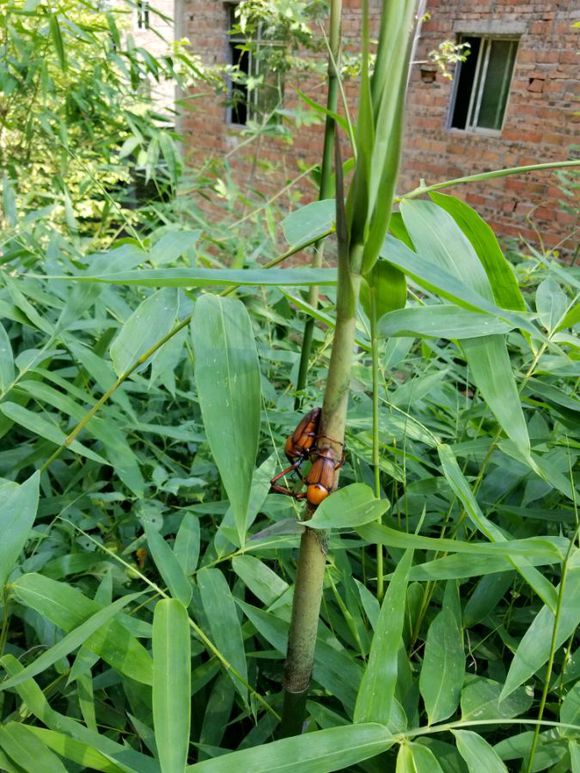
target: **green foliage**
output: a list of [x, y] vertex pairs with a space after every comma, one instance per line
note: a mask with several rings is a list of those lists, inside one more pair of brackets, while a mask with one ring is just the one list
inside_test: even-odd
[[209, 77], [197, 57], [190, 55], [184, 42], [167, 42], [167, 52], [158, 58], [136, 45], [130, 33], [133, 4], [122, 2], [107, 10], [98, 1], [60, 0], [51, 4], [13, 0], [0, 5], [3, 56], [0, 62], [0, 166], [5, 206], [0, 225], [14, 228], [26, 214], [42, 211], [42, 221], [54, 224], [59, 230], [101, 240], [109, 234], [134, 227], [141, 219], [136, 211], [143, 189], [148, 189], [147, 199], [169, 197], [174, 192], [182, 171], [175, 143], [174, 115], [169, 112], [161, 113], [150, 95], [151, 87], [168, 78], [184, 89], [196, 79]]

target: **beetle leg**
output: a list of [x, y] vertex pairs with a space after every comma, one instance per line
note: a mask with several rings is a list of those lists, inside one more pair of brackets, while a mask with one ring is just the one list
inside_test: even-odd
[[273, 486], [278, 480], [294, 471], [296, 472], [302, 461], [302, 459], [298, 459], [298, 460], [288, 467], [280, 472], [271, 479], [270, 485]]

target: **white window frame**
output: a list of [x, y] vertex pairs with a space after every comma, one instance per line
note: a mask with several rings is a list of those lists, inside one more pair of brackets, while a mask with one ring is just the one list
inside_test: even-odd
[[[447, 129], [456, 132], [467, 132], [485, 134], [491, 136], [499, 136], [504, 127], [509, 104], [509, 93], [508, 93], [502, 118], [500, 129], [493, 129], [477, 126], [490, 59], [492, 43], [496, 41], [510, 42], [515, 48], [517, 57], [517, 48], [520, 40], [519, 36], [494, 34], [488, 35], [475, 33], [471, 34], [467, 32], [461, 34], [460, 38], [476, 37], [481, 39], [466, 119], [465, 128], [452, 127], [453, 116], [455, 111], [461, 67], [461, 62], [454, 76], [452, 97], [448, 114]], [[515, 56], [514, 63], [508, 79], [506, 70], [500, 89], [500, 104], [511, 84], [515, 67]]]

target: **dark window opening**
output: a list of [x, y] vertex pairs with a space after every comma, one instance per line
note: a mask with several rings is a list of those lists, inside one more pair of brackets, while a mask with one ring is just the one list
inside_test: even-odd
[[249, 39], [239, 31], [238, 22], [235, 13], [235, 4], [227, 3], [226, 7], [228, 15], [228, 38], [229, 62], [235, 69], [230, 80], [228, 106], [228, 123], [246, 126], [250, 120], [276, 123], [280, 120], [276, 110], [282, 105], [283, 91], [283, 73], [271, 66], [271, 56], [275, 49], [280, 52], [281, 42], [262, 38], [260, 29], [256, 38]]
[[450, 127], [469, 131], [485, 130], [500, 131], [503, 123], [515, 61], [518, 43], [516, 39], [467, 36], [462, 36], [459, 41], [470, 44], [470, 52], [466, 60], [460, 63], [456, 83], [450, 123]]
[[137, 5], [137, 25], [138, 29], [150, 29], [150, 7], [149, 0], [138, 0]]

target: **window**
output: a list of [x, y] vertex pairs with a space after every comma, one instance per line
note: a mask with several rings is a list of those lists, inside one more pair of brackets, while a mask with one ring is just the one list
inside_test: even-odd
[[241, 32], [235, 13], [235, 5], [228, 3], [226, 7], [228, 14], [228, 37], [229, 63], [235, 68], [230, 80], [229, 89], [228, 122], [232, 124], [247, 125], [249, 121], [267, 121], [276, 123], [279, 119], [274, 110], [282, 105], [283, 89], [283, 79], [282, 70], [277, 67], [275, 62], [277, 55], [283, 50], [283, 44], [279, 41], [264, 38], [259, 25], [254, 38], [249, 38]]
[[138, 29], [150, 29], [150, 5], [149, 0], [137, 0], [137, 25]]
[[455, 80], [455, 88], [451, 114], [450, 127], [468, 131], [500, 131], [502, 127], [517, 50], [518, 40], [513, 38], [495, 38], [480, 36], [461, 36], [459, 43], [469, 43], [470, 52], [465, 61], [459, 64], [459, 70]]

